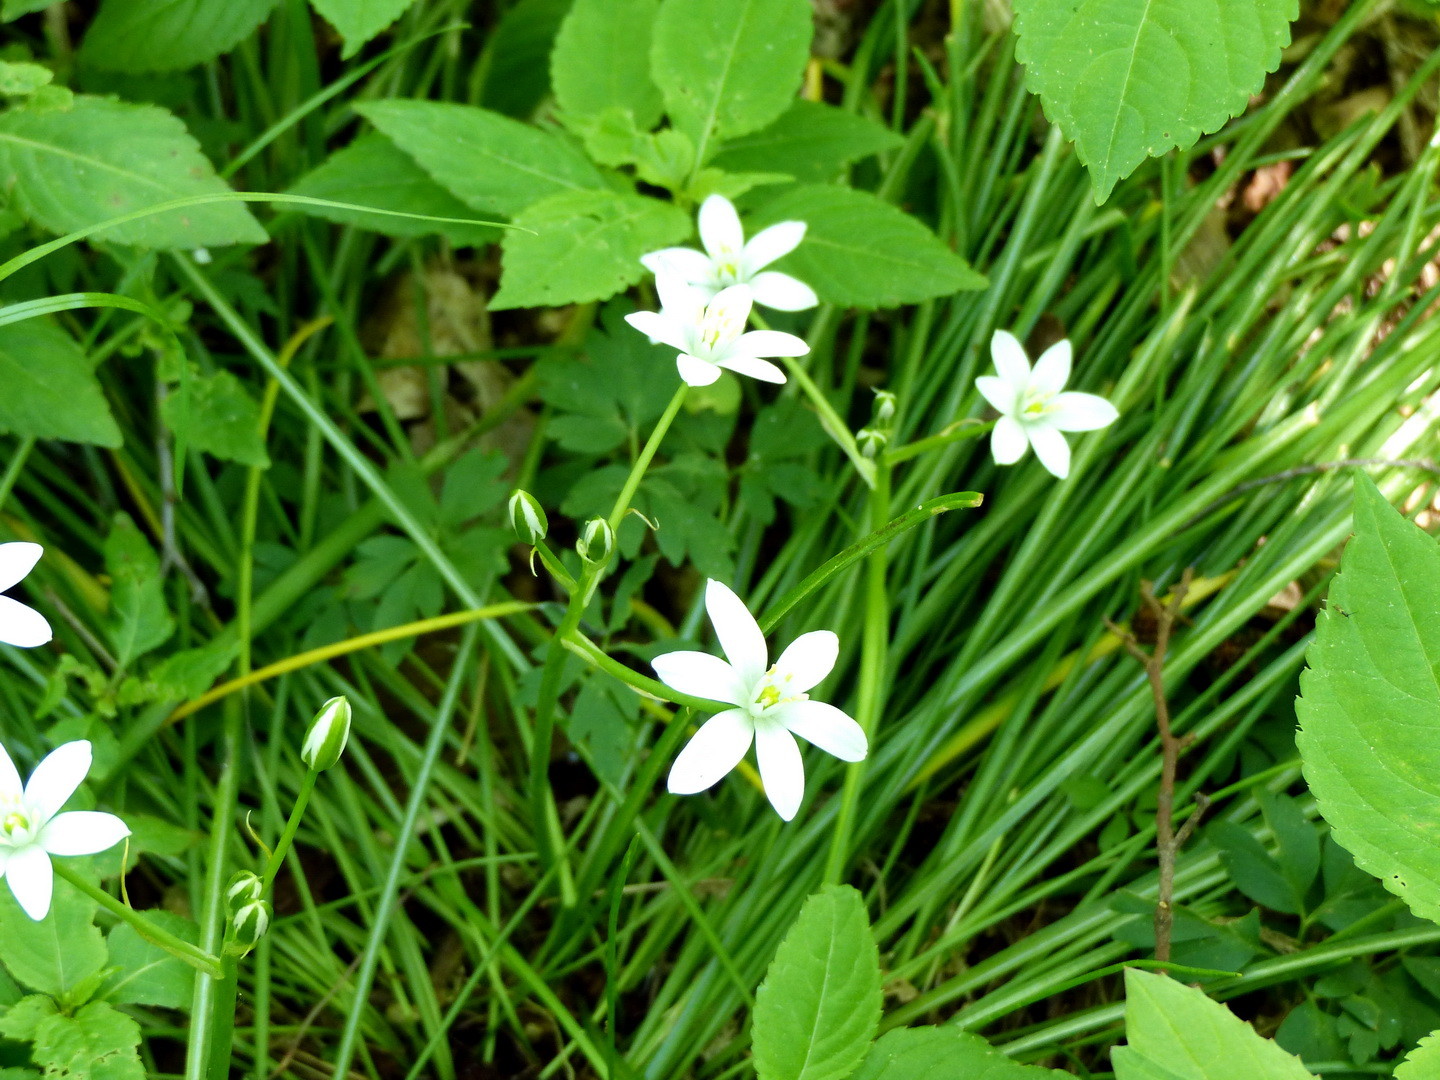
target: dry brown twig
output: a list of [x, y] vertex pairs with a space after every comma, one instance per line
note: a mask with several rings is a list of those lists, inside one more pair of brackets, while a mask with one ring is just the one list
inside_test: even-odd
[[1192, 740], [1193, 736], [1176, 737], [1172, 731], [1169, 707], [1164, 685], [1163, 668], [1175, 624], [1182, 619], [1181, 609], [1192, 580], [1192, 572], [1189, 568], [1164, 602], [1155, 596], [1152, 582], [1142, 581], [1141, 596], [1146, 609], [1155, 620], [1155, 641], [1148, 654], [1131, 631], [1106, 620], [1106, 625], [1144, 669], [1150, 685], [1161, 743], [1162, 770], [1156, 808], [1156, 843], [1159, 868], [1159, 887], [1154, 922], [1156, 961], [1170, 960], [1173, 919], [1173, 887], [1178, 852], [1192, 835], [1209, 802], [1203, 795], [1196, 795], [1196, 809], [1177, 832], [1174, 827], [1174, 795], [1179, 756]]

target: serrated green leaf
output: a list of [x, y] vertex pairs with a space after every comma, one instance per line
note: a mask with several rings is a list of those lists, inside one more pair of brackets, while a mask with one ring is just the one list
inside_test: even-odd
[[1228, 118], [1239, 114], [1277, 65], [1290, 36], [1289, 25], [1298, 13], [1298, 0], [1015, 0], [1016, 57], [1025, 65], [1027, 86], [1042, 99], [1047, 116], [1075, 143], [1077, 154], [1090, 171], [1097, 202], [1103, 202], [1118, 181], [1133, 171], [1146, 157], [1193, 145], [1200, 135], [1218, 130]]
[[479, 103], [485, 107], [512, 117], [525, 118], [532, 114], [549, 91], [549, 59], [558, 29], [570, 7], [572, 0], [520, 0], [507, 9], [493, 31], [487, 34], [484, 61], [486, 65]]
[[238, 44], [266, 19], [279, 0], [105, 0], [87, 31], [78, 54], [84, 63], [100, 68], [135, 73], [182, 69], [211, 60]]
[[1296, 707], [1301, 729], [1297, 737], [1306, 779], [1337, 841], [1353, 855], [1358, 866], [1376, 876], [1419, 916], [1440, 921], [1440, 731], [1434, 720], [1440, 713], [1440, 550], [1434, 540], [1391, 507], [1367, 477], [1355, 478], [1355, 536], [1347, 547], [1308, 653]]
[[415, 0], [311, 0], [312, 5], [339, 33], [344, 43], [342, 59], [350, 59], [367, 42], [390, 26], [413, 4]]
[[[66, 233], [177, 198], [229, 192], [182, 123], [165, 109], [80, 94], [69, 109], [12, 108], [0, 116], [0, 184], [12, 191], [24, 215], [53, 232]], [[94, 235], [99, 240], [161, 249], [211, 247], [235, 243], [264, 243], [268, 236], [241, 202], [224, 202], [169, 211], [107, 228]]]
[[461, 104], [408, 100], [385, 100], [356, 104], [355, 109], [412, 158], [438, 182], [474, 209], [512, 215], [548, 196], [605, 187], [597, 169], [577, 151], [554, 135], [488, 110]]
[[51, 910], [44, 920], [33, 922], [21, 909], [7, 888], [0, 888], [0, 960], [17, 982], [33, 990], [55, 997], [63, 997], [104, 968], [107, 955], [103, 939], [93, 923], [96, 905], [63, 881], [56, 881]]
[[261, 407], [248, 393], [244, 385], [234, 374], [223, 370], [207, 375], [191, 375], [186, 382], [166, 396], [161, 408], [163, 421], [189, 449], [202, 451], [219, 458], [261, 468], [269, 467], [270, 462], [260, 432]]
[[1420, 1041], [1394, 1071], [1394, 1080], [1440, 1080], [1440, 1032], [1435, 1032]]
[[36, 63], [22, 62], [0, 61], [0, 95], [22, 97], [31, 95], [53, 82], [54, 74], [50, 69]]
[[728, 141], [714, 159], [715, 165], [731, 172], [754, 172], [786, 173], [801, 182], [829, 182], [843, 166], [880, 152], [897, 148], [905, 142], [900, 135], [865, 117], [830, 105], [798, 99], [778, 119], [762, 130]]
[[[164, 949], [143, 939], [129, 923], [118, 923], [108, 935], [109, 965], [114, 968], [100, 989], [107, 1000], [117, 1004], [140, 1004], [185, 1010], [191, 1004], [196, 970]], [[147, 919], [162, 929], [192, 943], [198, 941], [198, 929], [192, 921], [162, 909], [144, 912]]]
[[763, 128], [782, 114], [794, 99], [802, 77], [813, 32], [813, 15], [809, 0], [735, 0], [721, 4], [710, 0], [664, 0], [656, 24], [650, 67], [673, 123], [690, 137], [697, 148], [697, 160], [704, 163], [722, 141]]
[[1042, 1080], [1070, 1076], [1065, 1073], [1018, 1063], [992, 1047], [980, 1036], [949, 1026], [899, 1029], [888, 1032], [875, 1042], [851, 1080]]
[[[476, 212], [439, 184], [408, 155], [380, 133], [372, 132], [361, 136], [300, 179], [289, 189], [289, 193], [407, 213], [452, 218], [476, 217]], [[296, 205], [288, 209], [392, 236], [405, 237], [441, 234], [457, 246], [481, 246], [498, 240], [503, 231], [493, 226], [478, 223], [473, 226], [415, 220], [335, 207]]]
[[844, 1080], [864, 1059], [877, 1029], [882, 1005], [878, 954], [861, 894], [851, 886], [826, 886], [808, 898], [780, 946], [757, 993], [753, 1022], [754, 1058], [759, 1080]]
[[1299, 1061], [1202, 992], [1163, 975], [1130, 969], [1126, 970], [1126, 1045], [1111, 1051], [1117, 1080], [1247, 1080], [1315, 1080]]
[[121, 447], [123, 440], [89, 359], [69, 334], [45, 319], [32, 319], [0, 326], [0, 385], [6, 388], [0, 396], [0, 431], [23, 436], [96, 444], [109, 447]]
[[146, 1080], [145, 1071], [139, 1056], [140, 1028], [137, 1022], [101, 1000], [86, 1005], [71, 1015], [50, 1015], [39, 1022], [33, 1037], [32, 1058], [43, 1067], [47, 1075], [68, 1080]]
[[164, 643], [174, 631], [175, 623], [166, 606], [158, 556], [127, 514], [119, 513], [104, 544], [105, 566], [112, 580], [110, 634], [116, 653], [115, 658], [121, 667]]
[[628, 111], [641, 131], [647, 131], [658, 122], [663, 108], [660, 93], [650, 78], [648, 54], [660, 0], [575, 0], [556, 37], [550, 61], [552, 87], [562, 111], [577, 116], [594, 116], [614, 106]]
[[607, 298], [640, 280], [645, 271], [639, 260], [644, 253], [681, 241], [690, 231], [690, 217], [673, 205], [644, 196], [610, 191], [573, 191], [549, 196], [515, 217], [516, 228], [503, 239], [503, 274], [501, 286], [489, 306], [492, 310], [536, 306], [554, 306]]
[[824, 301], [862, 308], [892, 307], [967, 290], [983, 289], [988, 282], [919, 221], [869, 193], [836, 186], [796, 185], [764, 205], [753, 224], [754, 229], [785, 220], [803, 220], [808, 226], [802, 245], [776, 265], [808, 283]]

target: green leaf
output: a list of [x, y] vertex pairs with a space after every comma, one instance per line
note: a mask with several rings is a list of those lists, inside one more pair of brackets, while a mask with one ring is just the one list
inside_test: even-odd
[[18, 983], [53, 997], [63, 997], [99, 972], [106, 963], [107, 953], [100, 932], [93, 922], [97, 905], [63, 881], [56, 881], [51, 909], [44, 921], [34, 922], [20, 908], [7, 888], [0, 889], [0, 960]]
[[335, 28], [344, 42], [343, 59], [350, 59], [364, 44], [390, 26], [413, 4], [415, 0], [311, 0], [312, 6]]
[[[229, 192], [180, 121], [164, 108], [82, 95], [67, 109], [12, 108], [0, 116], [0, 185], [12, 190], [23, 213], [50, 231], [68, 233], [172, 199]], [[266, 233], [241, 202], [222, 202], [169, 211], [101, 230], [94, 239], [153, 248], [192, 248], [267, 241]]]
[[1126, 973], [1126, 1045], [1111, 1051], [1117, 1080], [1257, 1080], [1315, 1080], [1297, 1059], [1272, 1042], [1259, 1036], [1252, 1027], [1201, 992], [1163, 975], [1128, 969]]
[[1368, 479], [1358, 473], [1355, 479], [1355, 536], [1346, 549], [1311, 645], [1296, 707], [1301, 727], [1297, 740], [1307, 781], [1337, 841], [1354, 855], [1357, 866], [1377, 876], [1419, 916], [1440, 921], [1440, 835], [1434, 826], [1440, 807], [1440, 731], [1434, 720], [1440, 713], [1440, 549], [1432, 538], [1393, 509]]
[[555, 136], [488, 110], [461, 104], [407, 100], [382, 100], [355, 105], [356, 109], [442, 185], [473, 208], [513, 215], [547, 196], [604, 187], [599, 172], [580, 153]]
[[519, 214], [502, 244], [504, 256], [502, 285], [490, 304], [491, 310], [537, 306], [554, 306], [607, 298], [640, 280], [645, 270], [638, 260], [646, 252], [678, 242], [690, 232], [690, 217], [673, 205], [644, 196], [610, 191], [573, 191], [550, 196]]
[[795, 98], [808, 56], [814, 26], [809, 0], [733, 0], [722, 4], [712, 0], [664, 0], [656, 24], [650, 65], [673, 123], [691, 137], [697, 148], [697, 161], [704, 163], [720, 141], [759, 130], [780, 116]]
[[141, 1035], [138, 1023], [105, 1002], [93, 1001], [70, 1016], [57, 1014], [46, 1017], [37, 1024], [33, 1040], [32, 1058], [44, 1068], [46, 1076], [76, 1080], [147, 1080], [138, 1052]]
[[558, 30], [571, 5], [571, 0], [520, 0], [507, 9], [492, 32], [486, 35], [485, 52], [481, 62], [485, 69], [479, 103], [489, 109], [517, 118], [530, 117], [549, 91], [549, 59]]
[[852, 887], [830, 885], [809, 897], [780, 945], [757, 994], [753, 1022], [754, 1058], [759, 1080], [844, 1080], [865, 1057], [878, 1026], [882, 1002], [878, 954], [861, 894]]
[[1437, 1080], [1440, 1076], [1440, 1032], [1435, 1032], [1420, 1041], [1394, 1071], [1394, 1080]]
[[0, 4], [0, 21], [11, 21], [24, 15], [43, 10], [52, 4], [54, 0], [3, 0], [3, 4]]
[[1297, 893], [1276, 860], [1248, 829], [1234, 822], [1222, 820], [1211, 823], [1205, 834], [1218, 850], [1222, 861], [1236, 887], [1247, 897], [1256, 903], [1275, 911], [1293, 915], [1302, 913], [1304, 896]]
[[1148, 156], [1157, 156], [1174, 147], [1186, 148], [1245, 109], [1251, 96], [1262, 88], [1266, 73], [1275, 69], [1290, 38], [1289, 23], [1298, 15], [1298, 0], [1015, 0], [1016, 57], [1025, 65], [1028, 88], [1042, 99], [1047, 116], [1075, 143], [1077, 155], [1090, 171], [1097, 202], [1103, 202], [1118, 181], [1131, 172]]
[[1070, 1075], [1039, 1067], [1020, 1064], [992, 1047], [981, 1037], [952, 1026], [906, 1028], [889, 1031], [876, 1042], [850, 1080], [1042, 1080]]
[[[101, 992], [109, 1001], [118, 1004], [140, 1004], [176, 1009], [188, 1009], [191, 1003], [196, 973], [194, 969], [162, 948], [147, 941], [128, 923], [119, 923], [111, 931], [108, 938], [109, 963], [115, 970], [102, 985]], [[161, 910], [144, 911], [145, 918], [164, 930], [193, 943], [198, 941], [198, 930], [193, 922], [173, 913]]]
[[135, 73], [183, 69], [211, 60], [238, 44], [266, 19], [278, 0], [105, 0], [89, 27], [78, 54], [84, 63], [100, 68]]
[[114, 448], [122, 445], [123, 440], [88, 357], [70, 335], [46, 319], [32, 319], [0, 326], [0, 383], [6, 390], [0, 397], [0, 431], [22, 436], [96, 444]]
[[112, 580], [110, 635], [116, 651], [116, 659], [122, 668], [132, 660], [163, 644], [174, 633], [175, 623], [166, 606], [158, 557], [128, 515], [118, 513], [104, 545], [105, 566]]
[[[289, 193], [407, 213], [452, 218], [472, 218], [476, 212], [440, 185], [407, 154], [380, 133], [366, 133], [301, 178], [289, 189]], [[374, 214], [344, 208], [297, 205], [288, 209], [392, 236], [407, 237], [441, 234], [457, 246], [482, 246], [498, 240], [502, 230], [486, 224], [465, 225], [425, 221]]]
[[31, 95], [53, 82], [54, 74], [50, 69], [39, 64], [24, 62], [0, 61], [0, 94], [9, 97], [25, 97]]
[[640, 130], [649, 130], [659, 121], [662, 110], [661, 94], [650, 79], [648, 54], [660, 0], [575, 0], [557, 35], [550, 61], [552, 86], [561, 109], [576, 116], [594, 116], [612, 106], [628, 110]]
[[753, 229], [784, 220], [801, 220], [808, 225], [801, 247], [776, 265], [811, 285], [823, 300], [846, 306], [866, 308], [892, 307], [967, 290], [983, 289], [988, 282], [919, 221], [869, 193], [836, 186], [796, 185], [762, 207]]
[[714, 159], [715, 165], [731, 172], [758, 172], [785, 173], [801, 181], [821, 183], [833, 180], [842, 167], [877, 153], [898, 148], [905, 142], [902, 137], [870, 119], [837, 107], [798, 99], [777, 120], [762, 130], [727, 142]]
[[268, 467], [270, 463], [260, 432], [260, 406], [247, 392], [244, 385], [234, 374], [222, 370], [209, 375], [193, 375], [166, 396], [160, 412], [165, 423], [188, 448], [203, 451], [216, 457], [262, 468]]

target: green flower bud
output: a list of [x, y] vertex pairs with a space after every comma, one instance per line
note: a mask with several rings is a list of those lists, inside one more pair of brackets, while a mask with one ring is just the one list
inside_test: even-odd
[[263, 880], [253, 872], [241, 871], [232, 876], [226, 892], [227, 907], [233, 919], [240, 909], [261, 900], [263, 896]]
[[872, 428], [864, 428], [857, 433], [856, 438], [860, 451], [865, 458], [872, 460], [878, 456], [888, 442], [888, 433]]
[[592, 565], [603, 565], [609, 561], [615, 548], [615, 532], [604, 518], [596, 518], [586, 523], [576, 544], [577, 552], [583, 560]]
[[351, 724], [351, 707], [346, 696], [337, 696], [324, 703], [312, 722], [301, 749], [301, 759], [311, 771], [322, 772], [334, 766], [338, 761], [347, 743]]
[[271, 908], [268, 902], [261, 900], [244, 905], [234, 916], [224, 945], [225, 953], [238, 957], [248, 954], [258, 943], [268, 930], [271, 920]]
[[544, 539], [548, 532], [548, 519], [543, 509], [535, 498], [525, 490], [516, 489], [508, 500], [508, 511], [511, 525], [520, 541], [525, 544], [533, 545]]
[[886, 390], [875, 390], [876, 399], [874, 405], [872, 423], [877, 427], [888, 428], [897, 411], [897, 397], [893, 392]]

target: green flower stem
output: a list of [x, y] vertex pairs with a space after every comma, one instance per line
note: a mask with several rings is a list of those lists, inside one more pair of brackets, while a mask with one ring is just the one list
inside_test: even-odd
[[533, 545], [535, 553], [539, 555], [542, 563], [552, 576], [570, 593], [577, 589], [577, 582], [542, 538]]
[[682, 693], [643, 675], [613, 659], [577, 629], [572, 632], [561, 642], [567, 649], [644, 695], [703, 712], [714, 713], [733, 708], [733, 703], [724, 703]]
[[[861, 663], [858, 681], [856, 719], [873, 748], [875, 729], [883, 707], [891, 609], [887, 585], [888, 559], [887, 547], [882, 543], [871, 550], [866, 559], [866, 586]], [[839, 809], [826, 863], [824, 879], [827, 883], [840, 883], [849, 857], [859, 792], [864, 779], [868, 758], [847, 765]], [[891, 470], [883, 461], [875, 471], [875, 480], [869, 501], [872, 530], [879, 533], [886, 526], [890, 514]]]
[[963, 440], [982, 437], [994, 428], [994, 421], [981, 421], [977, 419], [963, 419], [950, 425], [939, 434], [918, 440], [891, 450], [884, 454], [882, 460], [886, 466], [893, 466], [935, 449], [939, 449]]
[[263, 894], [268, 894], [275, 879], [296, 836], [306, 808], [316, 785], [319, 774], [313, 770], [307, 769], [290, 815], [280, 839], [269, 858], [262, 876], [263, 882]]
[[52, 866], [56, 875], [107, 910], [132, 926], [143, 939], [165, 950], [211, 978], [220, 978], [222, 974], [220, 958], [164, 930], [124, 903], [74, 871], [62, 862], [53, 861]]
[[682, 383], [671, 399], [633, 465], [624, 485], [607, 520], [611, 528], [617, 532], [641, 481], [686, 397], [689, 388], [687, 384]]

